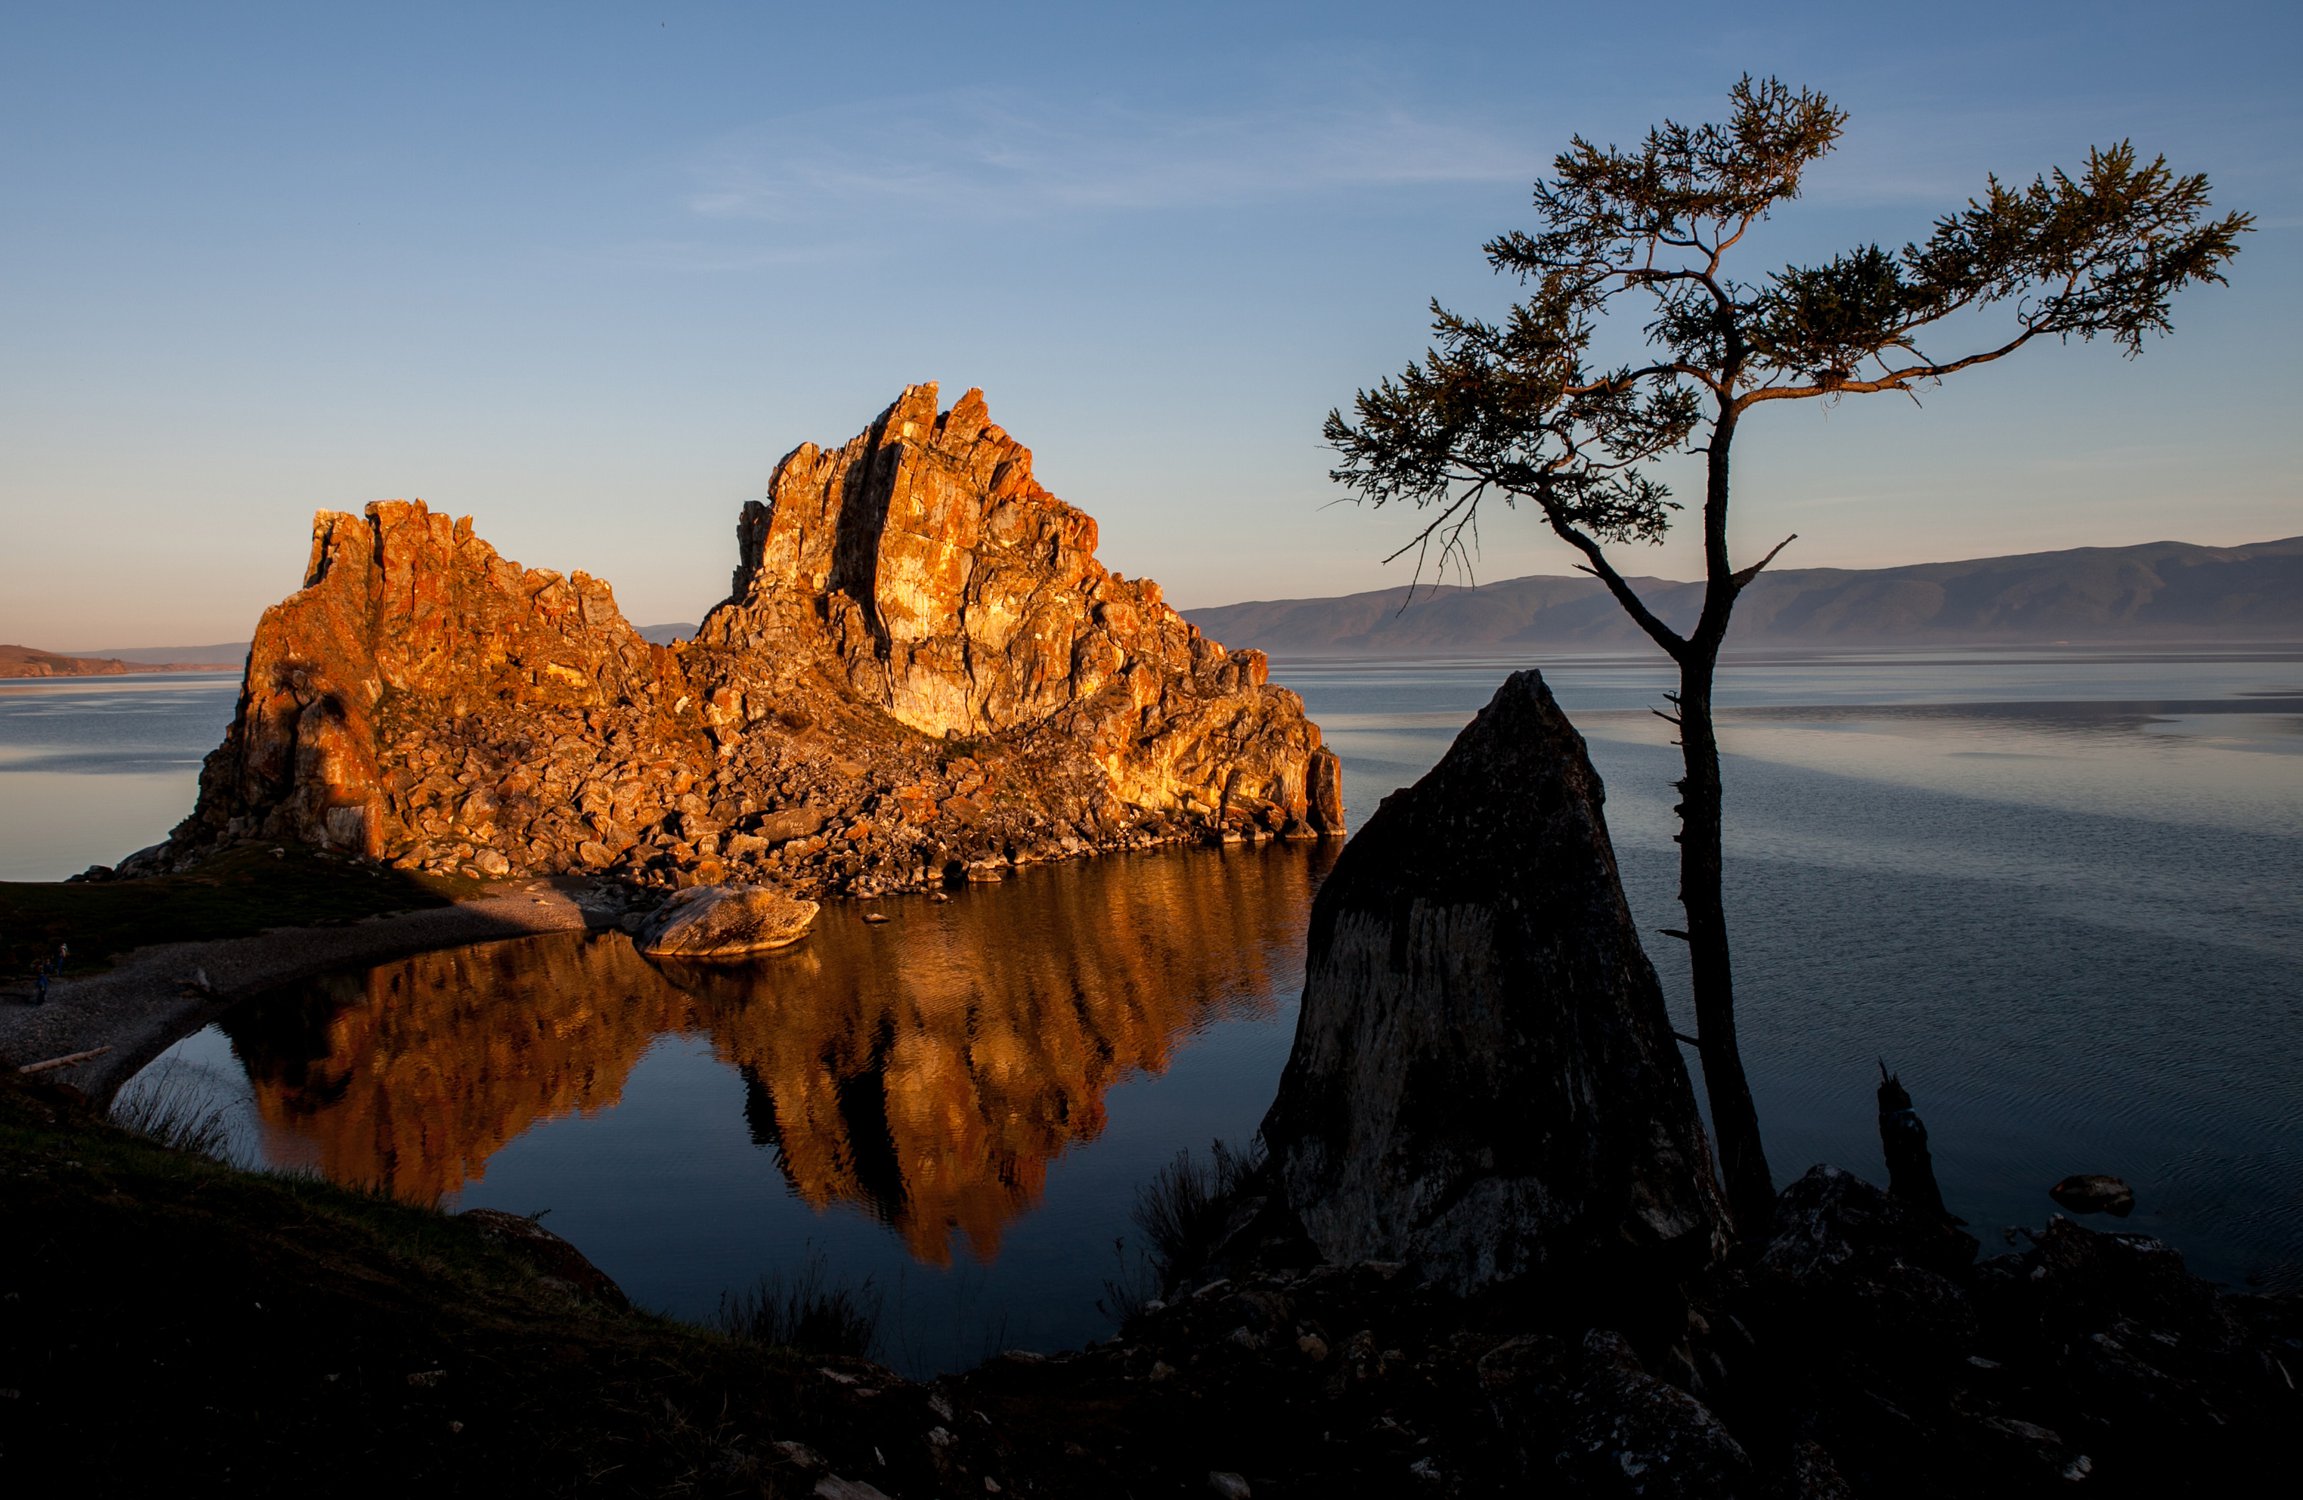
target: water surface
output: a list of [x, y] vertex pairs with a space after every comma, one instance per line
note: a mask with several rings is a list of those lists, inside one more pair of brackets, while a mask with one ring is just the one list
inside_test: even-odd
[[[935, 905], [889, 900], [883, 926], [836, 906], [803, 948], [730, 972], [650, 966], [619, 937], [558, 937], [430, 955], [282, 995], [182, 1044], [172, 1065], [206, 1070], [239, 1099], [249, 1154], [461, 1205], [540, 1211], [647, 1305], [708, 1317], [723, 1292], [818, 1253], [888, 1296], [891, 1359], [915, 1371], [966, 1363], [995, 1346], [1056, 1347], [1103, 1334], [1102, 1281], [1129, 1268], [1135, 1188], [1180, 1148], [1248, 1137], [1273, 1093], [1294, 1024], [1304, 920], [1325, 856], [1297, 849], [1164, 852], [1048, 868]], [[1871, 1091], [1883, 1056], [1917, 1094], [1949, 1201], [1996, 1248], [2001, 1227], [2044, 1220], [2047, 1184], [2072, 1171], [2114, 1171], [2136, 1186], [2136, 1228], [2171, 1239], [2209, 1276], [2303, 1285], [2303, 658], [2046, 652], [1745, 661], [1722, 676], [1730, 899], [1746, 1057], [1779, 1180], [1821, 1159], [1880, 1176]], [[1670, 728], [1652, 714], [1670, 680], [1642, 658], [1548, 662], [1546, 675], [1591, 744], [1634, 913], [1648, 930], [1676, 924]], [[1515, 662], [1279, 663], [1341, 754], [1354, 819], [1427, 768]], [[1680, 947], [1658, 935], [1649, 942], [1682, 1028], [1689, 1027]]]
[[238, 673], [168, 673], [109, 677], [0, 680], [0, 880], [60, 880], [97, 863], [109, 864], [158, 841], [193, 808], [201, 760], [221, 741], [233, 715], [240, 679]]

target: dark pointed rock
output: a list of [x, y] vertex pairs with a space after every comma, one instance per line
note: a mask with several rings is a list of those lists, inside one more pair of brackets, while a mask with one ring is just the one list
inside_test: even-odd
[[1709, 1155], [1654, 972], [1635, 937], [1602, 815], [1603, 789], [1575, 732], [1534, 671], [1513, 675], [1424, 780], [1388, 798], [1342, 853], [1314, 905], [1303, 1004], [1291, 1057], [1263, 1131], [1289, 1202], [1330, 1261], [1411, 1259], [1429, 1280], [1460, 1292], [1544, 1272], [1628, 1281], [1704, 1261], [1721, 1239], [1724, 1219]]

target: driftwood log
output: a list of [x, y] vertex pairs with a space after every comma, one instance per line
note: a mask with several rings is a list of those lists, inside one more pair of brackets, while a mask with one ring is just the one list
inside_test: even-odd
[[108, 1053], [112, 1050], [108, 1044], [22, 1066], [17, 1069], [19, 1075], [34, 1075], [78, 1064]]

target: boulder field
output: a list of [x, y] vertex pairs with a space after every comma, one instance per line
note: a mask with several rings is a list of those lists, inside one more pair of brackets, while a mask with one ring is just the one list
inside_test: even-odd
[[934, 384], [914, 386], [842, 449], [801, 445], [776, 466], [766, 500], [743, 509], [733, 592], [686, 642], [655, 646], [626, 622], [603, 580], [519, 567], [457, 521], [413, 500], [317, 516], [305, 586], [262, 616], [233, 725], [203, 769], [198, 807], [147, 865], [181, 865], [232, 843], [292, 841], [416, 869], [490, 877], [587, 872], [658, 886], [757, 881], [808, 894], [865, 894], [996, 875], [1018, 862], [1187, 840], [1341, 836], [1339, 766], [1295, 694], [1270, 683], [1264, 655], [1212, 642], [1163, 602], [1158, 585], [1109, 572], [1095, 557], [1096, 523], [1036, 482], [1030, 453], [992, 422], [977, 390], [939, 414]]

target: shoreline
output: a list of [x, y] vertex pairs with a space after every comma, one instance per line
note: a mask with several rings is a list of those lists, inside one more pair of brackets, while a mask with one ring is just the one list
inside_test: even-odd
[[[612, 928], [622, 908], [596, 900], [590, 881], [535, 881], [447, 905], [389, 913], [338, 925], [277, 927], [240, 937], [150, 945], [124, 953], [105, 971], [51, 981], [46, 1005], [32, 1005], [30, 986], [11, 985], [0, 1001], [0, 1053], [17, 1068], [102, 1047], [102, 1055], [45, 1074], [47, 1081], [68, 1084], [102, 1108], [126, 1081], [162, 1051], [235, 1005], [264, 991], [352, 964], [381, 962], [439, 948], [556, 932]], [[196, 987], [195, 972], [206, 977], [206, 987]]]

